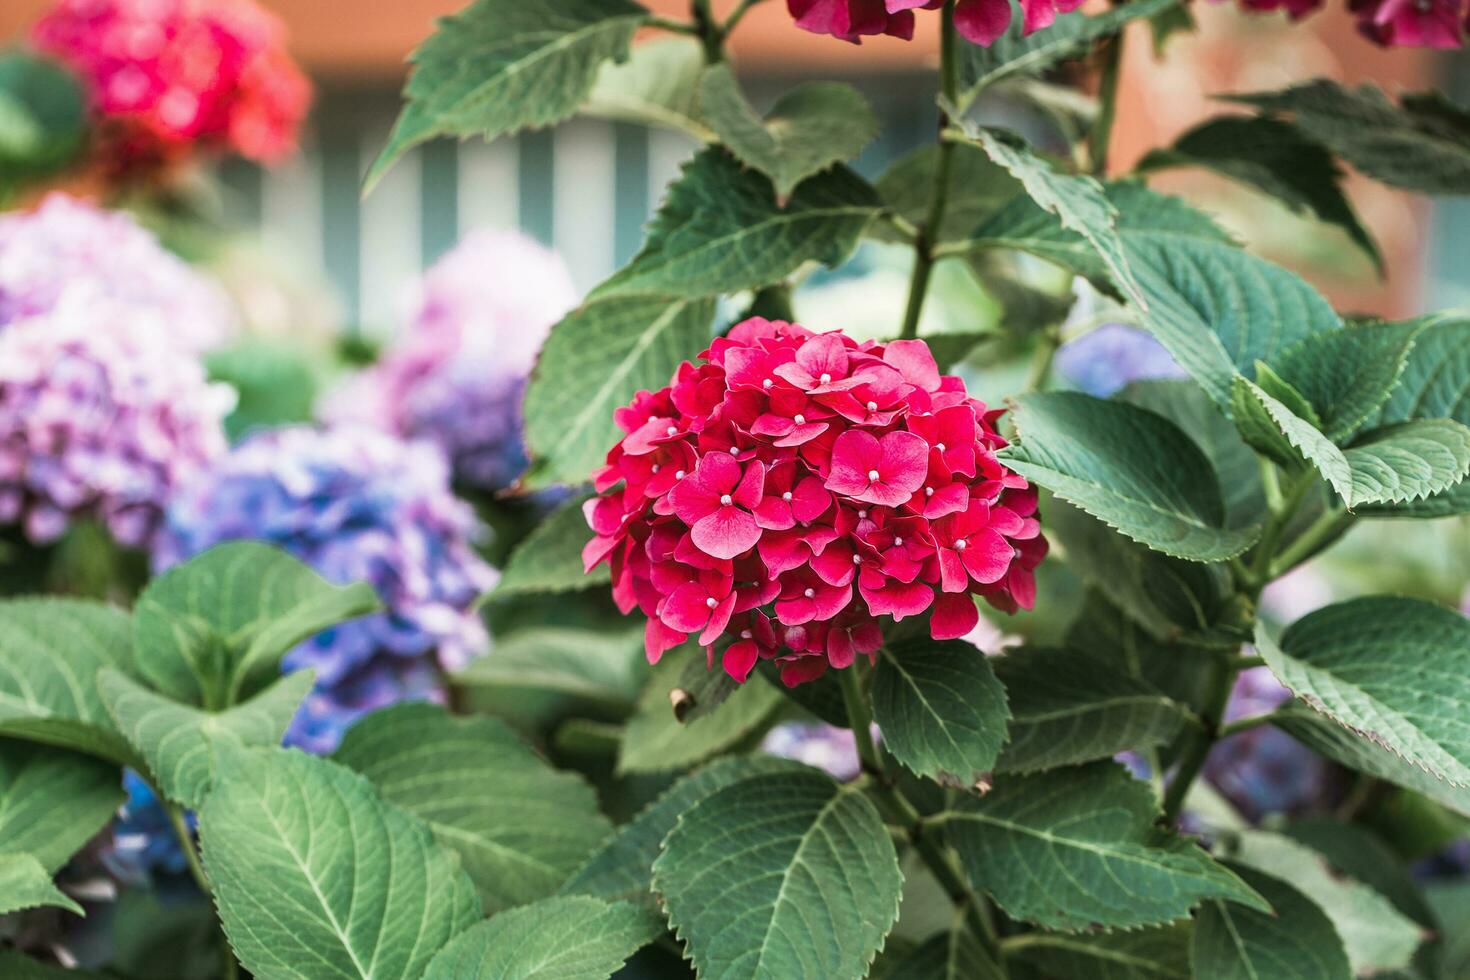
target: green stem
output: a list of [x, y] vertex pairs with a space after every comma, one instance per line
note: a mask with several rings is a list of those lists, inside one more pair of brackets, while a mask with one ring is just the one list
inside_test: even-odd
[[1101, 178], [1106, 175], [1111, 141], [1116, 117], [1118, 92], [1121, 75], [1124, 44], [1124, 34], [1120, 32], [1102, 44], [1102, 66], [1099, 87], [1099, 110], [1089, 140], [1089, 150], [1092, 174]]
[[727, 37], [741, 21], [751, 8], [765, 1], [763, 0], [743, 0], [725, 21], [722, 28], [722, 32]]
[[1189, 791], [1198, 776], [1211, 749], [1220, 736], [1222, 720], [1236, 673], [1230, 666], [1227, 657], [1216, 657], [1213, 662], [1213, 676], [1205, 708], [1201, 717], [1202, 727], [1190, 740], [1182, 756], [1176, 773], [1166, 792], [1163, 805], [1163, 816], [1165, 823], [1172, 826], [1177, 820]]
[[678, 34], [692, 36], [699, 36], [699, 29], [693, 24], [657, 16], [651, 16], [644, 21], [645, 26]]
[[887, 819], [901, 827], [919, 855], [966, 921], [976, 937], [999, 961], [997, 937], [982, 900], [970, 886], [955, 857], [931, 829], [926, 828], [924, 819], [896, 786], [884, 766], [871, 732], [872, 716], [863, 684], [863, 673], [860, 662], [839, 672], [846, 711], [863, 771], [869, 778], [873, 797]]
[[1321, 515], [1271, 562], [1269, 568], [1270, 579], [1279, 577], [1315, 555], [1321, 548], [1344, 530], [1352, 521], [1352, 516], [1345, 511], [1330, 508]]
[[1050, 375], [1054, 359], [1060, 345], [1061, 338], [1059, 329], [1043, 330], [1039, 338], [1022, 392], [1027, 393], [1037, 391], [1041, 389]]
[[694, 22], [695, 31], [703, 42], [706, 63], [712, 65], [724, 61], [724, 31], [722, 25], [715, 19], [711, 5], [711, 0], [691, 0], [691, 11]]
[[1273, 722], [1273, 712], [1267, 712], [1234, 721], [1220, 727], [1217, 740], [1222, 740], [1237, 734], [1268, 725]]
[[1259, 667], [1264, 666], [1265, 662], [1263, 658], [1259, 656], [1236, 656], [1229, 659], [1227, 663], [1230, 668], [1238, 672]]
[[[1290, 483], [1284, 494], [1278, 489], [1273, 493], [1271, 483], [1267, 482], [1267, 498], [1269, 502], [1274, 497], [1278, 502], [1271, 506], [1271, 511], [1249, 567], [1246, 585], [1249, 598], [1255, 601], [1272, 577], [1271, 571], [1281, 537], [1290, 523], [1295, 518], [1297, 510], [1317, 480], [1312, 471], [1304, 471]], [[1275, 474], [1274, 467], [1264, 471]]]
[[[914, 243], [915, 259], [910, 281], [904, 318], [899, 335], [900, 339], [916, 338], [934, 264], [936, 260], [936, 245], [947, 206], [954, 148], [953, 142], [942, 137], [949, 121], [947, 112], [942, 109], [940, 115], [938, 156], [928, 212], [925, 221], [917, 230]], [[956, 58], [957, 34], [954, 18], [955, 0], [946, 0], [942, 12], [940, 84], [943, 106], [954, 105], [958, 96], [958, 67]]]
[[[213, 897], [212, 889], [196, 847], [182, 807], [166, 799], [162, 793], [150, 784], [151, 789], [163, 805], [171, 826], [185, 856], [191, 875], [205, 897]], [[223, 980], [235, 980], [238, 976], [238, 966], [228, 939], [221, 924]]]

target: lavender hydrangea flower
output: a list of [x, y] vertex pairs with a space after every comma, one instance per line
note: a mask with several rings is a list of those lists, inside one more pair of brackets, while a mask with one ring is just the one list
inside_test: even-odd
[[406, 334], [386, 352], [380, 363], [328, 401], [322, 414], [331, 420], [366, 420], [405, 437], [426, 439], [437, 444], [451, 461], [456, 482], [464, 487], [491, 491], [509, 486], [527, 465], [521, 438], [521, 398], [536, 355], [548, 331], [577, 303], [577, 294], [562, 259], [542, 245], [518, 233], [485, 230], [472, 233], [428, 271], [417, 288]]
[[855, 739], [851, 730], [822, 723], [791, 722], [775, 726], [762, 741], [761, 750], [768, 754], [797, 761], [824, 770], [840, 781], [851, 781], [861, 772], [861, 763], [857, 752]]
[[[1248, 818], [1256, 822], [1269, 813], [1301, 813], [1325, 801], [1331, 789], [1329, 767], [1319, 756], [1284, 733], [1267, 725], [1234, 735], [1218, 744], [1207, 759], [1203, 775]], [[1270, 712], [1290, 698], [1290, 692], [1279, 684], [1267, 668], [1259, 667], [1241, 672], [1235, 684], [1223, 719], [1227, 722]]]
[[155, 563], [164, 567], [231, 539], [258, 539], [284, 547], [333, 582], [367, 581], [377, 589], [385, 611], [326, 630], [286, 654], [284, 669], [315, 668], [318, 686], [294, 721], [286, 741], [317, 752], [331, 751], [349, 725], [368, 711], [400, 700], [441, 696], [441, 669], [455, 669], [489, 646], [483, 625], [470, 606], [494, 582], [494, 574], [471, 547], [479, 529], [469, 508], [450, 494], [448, 469], [441, 454], [428, 443], [406, 442], [364, 425], [322, 429], [297, 427], [263, 432], [247, 439], [179, 495], [169, 509], [166, 533]]
[[0, 524], [18, 524], [32, 543], [45, 544], [59, 538], [75, 518], [96, 518], [123, 546], [148, 547], [163, 519], [163, 511], [172, 492], [227, 448], [222, 423], [234, 402], [231, 389], [209, 383], [200, 362], [182, 354], [163, 338], [159, 313], [84, 291], [72, 290], [49, 311], [19, 319], [0, 330]]
[[127, 213], [106, 211], [59, 193], [49, 196], [35, 212], [0, 215], [0, 326], [49, 312], [68, 294], [80, 291], [93, 297], [149, 309], [156, 315], [155, 327], [181, 349], [196, 353], [218, 346], [232, 335], [237, 320], [223, 288], [168, 251]]
[[1103, 325], [1064, 345], [1058, 350], [1055, 364], [1060, 373], [1083, 391], [1101, 397], [1108, 396], [1135, 381], [1158, 378], [1183, 378], [1185, 373], [1158, 341], [1145, 331], [1120, 323]]

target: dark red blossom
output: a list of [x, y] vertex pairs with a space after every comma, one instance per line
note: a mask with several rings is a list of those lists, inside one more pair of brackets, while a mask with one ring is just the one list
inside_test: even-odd
[[[860, 43], [862, 36], [886, 34], [908, 40], [914, 36], [914, 9], [934, 10], [943, 6], [943, 0], [788, 0], [788, 8], [798, 27], [815, 33], [828, 34], [853, 43]], [[1012, 15], [1010, 0], [958, 0], [955, 9], [955, 25], [958, 33], [972, 43], [988, 47], [1009, 28]], [[1060, 11], [1070, 11], [1081, 5], [1081, 0], [1021, 0], [1024, 21], [1023, 33], [1028, 34], [1051, 25]]]
[[839, 332], [816, 334], [794, 324], [747, 319], [710, 345], [698, 364], [685, 363], [662, 392], [641, 392], [614, 416], [624, 435], [593, 479], [601, 495], [583, 508], [595, 535], [584, 550], [585, 567], [610, 563], [615, 601], [626, 614], [637, 608], [647, 619], [646, 646], [649, 659], [695, 635], [712, 663], [719, 643], [725, 672], [743, 682], [761, 659], [778, 661], [784, 682], [796, 685], [876, 652], [884, 640], [880, 620], [925, 615], [935, 638], [961, 637], [978, 623], [977, 596], [1006, 611], [1031, 607], [1035, 597], [1033, 569], [1047, 551], [1036, 516], [1036, 491], [994, 455], [1005, 443], [994, 427], [999, 414], [969, 396], [961, 379], [940, 374], [924, 342], [857, 343]]

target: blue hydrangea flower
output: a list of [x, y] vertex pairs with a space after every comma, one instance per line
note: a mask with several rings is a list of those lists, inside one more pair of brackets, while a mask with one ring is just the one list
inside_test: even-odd
[[1101, 326], [1062, 346], [1057, 352], [1055, 366], [1062, 375], [1082, 391], [1101, 397], [1106, 397], [1135, 381], [1158, 378], [1182, 378], [1185, 373], [1158, 341], [1145, 331], [1125, 324], [1113, 323]]
[[472, 548], [480, 529], [469, 507], [450, 494], [447, 464], [436, 448], [423, 442], [406, 442], [367, 426], [329, 428], [295, 427], [264, 432], [246, 439], [172, 502], [156, 565], [167, 566], [229, 539], [258, 539], [283, 547], [333, 582], [367, 581], [376, 588], [386, 610], [328, 629], [285, 655], [284, 669], [315, 668], [318, 687], [293, 722], [287, 741], [313, 751], [330, 752], [351, 722], [372, 709], [404, 699], [438, 697], [442, 690], [440, 670], [457, 668], [489, 646], [485, 630], [471, 605], [494, 581], [494, 574]]
[[518, 233], [486, 230], [470, 234], [428, 271], [418, 286], [405, 334], [386, 350], [380, 362], [327, 401], [322, 410], [327, 419], [367, 421], [407, 438], [424, 439], [437, 444], [451, 461], [456, 484], [477, 490], [494, 491], [511, 485], [528, 464], [521, 438], [521, 399], [537, 353], [550, 328], [577, 304], [578, 295], [562, 260], [544, 246]]
[[[121, 880], [132, 883], [145, 883], [155, 874], [183, 874], [187, 869], [187, 859], [162, 803], [138, 774], [130, 769], [125, 769], [123, 783], [127, 798], [114, 822], [112, 847], [103, 856], [104, 864]], [[190, 828], [195, 824], [191, 814], [188, 818]]]

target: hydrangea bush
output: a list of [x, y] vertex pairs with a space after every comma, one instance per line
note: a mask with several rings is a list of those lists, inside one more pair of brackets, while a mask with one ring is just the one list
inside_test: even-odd
[[[1382, 258], [1342, 188], [1343, 165], [1401, 190], [1470, 193], [1470, 114], [1443, 96], [1303, 79], [1279, 91], [1231, 93], [1235, 105], [1121, 171], [1110, 153], [1123, 46], [1189, 22], [1176, 0], [1129, 0], [1093, 14], [1064, 3], [790, 1], [782, 28], [899, 45], [925, 22], [938, 33], [935, 140], [870, 176], [850, 167], [879, 126], [855, 87], [817, 80], [757, 109], [727, 55], [756, 0], [656, 14], [632, 0], [478, 0], [441, 24], [415, 55], [403, 113], [367, 184], [411, 146], [442, 136], [494, 138], [596, 111], [680, 129], [700, 142], [665, 193], [639, 252], [549, 329], [524, 388], [522, 493], [562, 486], [574, 497], [536, 524], [482, 598], [495, 649], [464, 665], [452, 656], [485, 578], [465, 553], [461, 511], [445, 501], [445, 465], [314, 432], [261, 436], [169, 508], [175, 550], [129, 612], [71, 598], [0, 602], [0, 809], [61, 815], [39, 835], [0, 821], [0, 912], [82, 908], [61, 867], [122, 803], [119, 770], [130, 767], [159, 804], [208, 909], [222, 977], [301, 978], [658, 977], [756, 978], [1451, 977], [1470, 924], [1463, 892], [1436, 875], [1458, 862], [1470, 807], [1470, 621], [1456, 607], [1464, 583], [1418, 596], [1369, 594], [1300, 612], [1262, 595], [1370, 521], [1461, 535], [1470, 499], [1470, 321], [1451, 311], [1390, 321], [1342, 314], [1300, 276], [1253, 253], [1188, 201], [1148, 186], [1157, 172], [1215, 170], [1344, 232], [1371, 262]], [[913, 253], [904, 314], [873, 339], [790, 312], [811, 267], [840, 268], [870, 238]], [[1001, 307], [1000, 328], [920, 330], [937, 264], [959, 265]], [[326, 759], [280, 743], [313, 744], [318, 698], [340, 719], [420, 680], [372, 670], [428, 663], [445, 696], [363, 712]], [[1463, 10], [1385, 5], [1354, 8], [1384, 44], [1459, 42]], [[1055, 108], [1057, 83], [1097, 109], [1044, 145], [990, 124], [993, 95], [1027, 111]], [[1022, 278], [1013, 252], [1032, 255], [1105, 296], [1092, 334], [1066, 312], [1078, 289]], [[1030, 371], [989, 373], [998, 349], [1030, 355]], [[0, 973], [43, 969], [0, 948]], [[1024, 373], [1002, 401], [971, 393]], [[1018, 635], [990, 654], [965, 638]]]

